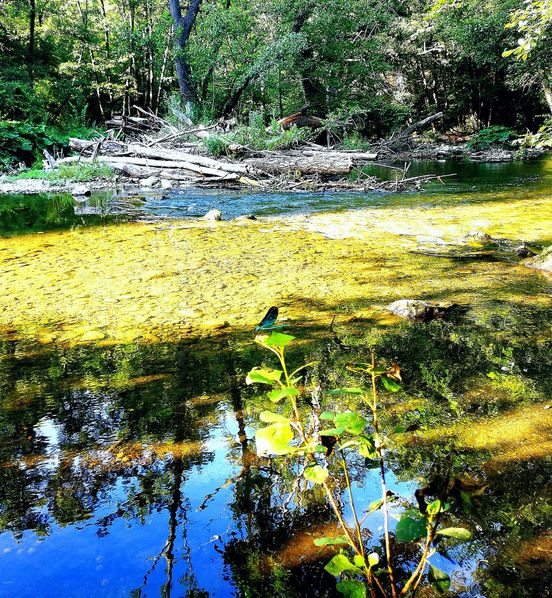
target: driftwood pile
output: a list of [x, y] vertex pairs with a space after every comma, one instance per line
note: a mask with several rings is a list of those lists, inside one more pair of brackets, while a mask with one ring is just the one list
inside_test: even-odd
[[395, 169], [399, 172], [392, 181], [383, 181], [362, 172], [362, 166], [378, 159], [378, 152], [338, 151], [315, 144], [304, 142], [293, 149], [274, 151], [255, 151], [235, 143], [229, 150], [237, 158], [213, 158], [205, 155], [203, 140], [211, 135], [226, 132], [231, 123], [221, 122], [209, 127], [190, 125], [184, 128], [177, 128], [156, 115], [137, 108], [139, 116], [116, 117], [105, 123], [112, 128], [95, 140], [70, 139], [70, 145], [79, 155], [55, 161], [51, 156], [46, 156], [48, 168], [55, 168], [58, 164], [78, 161], [88, 163], [97, 162], [106, 164], [121, 175], [138, 183], [148, 181], [147, 186], [163, 185], [163, 181], [178, 185], [258, 187], [271, 190], [350, 190], [363, 191], [377, 189], [400, 190], [414, 188], [436, 176], [406, 177], [406, 169]]

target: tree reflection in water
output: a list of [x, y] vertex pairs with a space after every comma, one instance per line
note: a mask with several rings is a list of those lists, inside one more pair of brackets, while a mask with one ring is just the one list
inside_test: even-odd
[[[296, 486], [296, 470], [257, 457], [251, 438], [263, 402], [244, 386], [244, 373], [259, 362], [259, 354], [233, 350], [232, 342], [224, 339], [204, 345], [167, 344], [61, 348], [53, 350], [28, 346], [15, 338], [0, 342], [0, 542], [2, 573], [1, 595], [9, 596], [16, 582], [22, 595], [87, 595], [108, 583], [105, 595], [164, 596], [252, 596], [271, 593], [277, 596], [336, 596], [334, 579], [322, 570], [330, 555], [313, 546], [312, 539], [335, 531], [335, 523], [325, 502], [313, 490]], [[475, 582], [466, 575], [466, 593], [498, 596], [508, 582], [514, 595], [528, 596], [547, 574], [540, 568], [539, 578], [531, 576], [532, 546], [520, 530], [532, 509], [533, 527], [542, 546], [547, 545], [540, 531], [547, 501], [546, 464], [536, 461], [529, 467], [505, 467], [470, 516], [474, 526], [483, 524], [483, 531], [474, 543], [453, 557], [462, 556], [474, 573]], [[434, 463], [433, 471], [442, 471], [450, 456], [438, 443], [403, 448], [394, 457], [393, 468], [407, 480], [431, 473], [422, 463]], [[508, 543], [516, 534], [523, 539], [522, 573], [514, 573], [501, 556], [505, 530]], [[355, 472], [358, 488], [370, 502], [370, 486], [361, 467]], [[371, 521], [371, 545], [378, 546], [377, 522]], [[401, 566], [407, 567], [413, 555], [397, 551]], [[478, 454], [467, 455], [466, 466], [476, 471]], [[411, 499], [414, 487], [405, 484]]]

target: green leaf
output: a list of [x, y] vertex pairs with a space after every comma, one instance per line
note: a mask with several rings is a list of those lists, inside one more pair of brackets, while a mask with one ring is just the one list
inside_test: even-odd
[[350, 540], [345, 536], [339, 536], [335, 537], [326, 537], [318, 538], [314, 540], [314, 544], [317, 546], [343, 545], [348, 545]]
[[372, 367], [373, 366], [369, 363], [361, 362], [356, 362], [358, 363], [353, 363], [346, 366], [349, 371], [362, 372], [367, 372], [371, 371]]
[[450, 537], [463, 541], [468, 541], [472, 539], [472, 534], [470, 530], [464, 528], [454, 527], [449, 528], [444, 528], [437, 531], [437, 535], [445, 536]]
[[341, 388], [333, 389], [328, 392], [329, 395], [354, 394], [362, 394], [364, 393], [363, 389], [362, 389], [358, 387], [352, 387], [350, 388]]
[[442, 509], [441, 502], [438, 498], [427, 506], [427, 513], [430, 515], [437, 515], [441, 510]]
[[359, 446], [359, 452], [360, 456], [373, 460], [378, 458], [379, 456], [376, 450], [371, 446], [367, 444], [363, 444]]
[[487, 373], [487, 378], [488, 376], [491, 380], [495, 380], [499, 377], [497, 373], [493, 371]]
[[396, 392], [400, 390], [401, 389], [401, 385], [397, 382], [388, 376], [382, 374], [381, 379], [381, 380], [386, 390], [390, 391], [391, 392]]
[[291, 335], [286, 334], [277, 332], [273, 332], [268, 338], [264, 340], [264, 344], [269, 347], [278, 347], [283, 348], [295, 339], [295, 337]]
[[373, 438], [366, 436], [362, 436], [360, 440], [361, 442], [359, 449], [359, 454], [364, 457], [370, 459], [377, 459], [379, 456], [376, 450], [375, 445]]
[[343, 427], [349, 432], [353, 434], [361, 434], [367, 424], [367, 420], [363, 417], [357, 413], [351, 412], [345, 412], [337, 415], [335, 419], [336, 427]]
[[342, 580], [336, 584], [336, 589], [341, 593], [347, 598], [366, 598], [367, 594], [366, 591], [366, 587], [364, 583], [356, 580]]
[[441, 593], [447, 592], [449, 590], [451, 583], [450, 577], [446, 573], [439, 569], [435, 567], [430, 563], [430, 570], [428, 576], [428, 581]]
[[370, 568], [373, 567], [379, 563], [380, 558], [378, 554], [374, 552], [368, 555], [368, 563]]
[[358, 438], [354, 438], [356, 439], [350, 440], [348, 441], [342, 444], [338, 447], [342, 450], [355, 446], [359, 446], [360, 442]]
[[283, 372], [279, 370], [257, 368], [253, 368], [248, 374], [246, 378], [246, 384], [261, 383], [268, 384], [272, 385], [280, 380], [281, 376]]
[[260, 418], [262, 422], [269, 423], [289, 423], [290, 419], [279, 414], [267, 410], [260, 413]]
[[331, 411], [325, 411], [321, 413], [320, 418], [322, 420], [333, 421], [335, 416], [335, 413]]
[[338, 427], [320, 431], [319, 434], [321, 436], [337, 436], [341, 435], [345, 431], [345, 427], [341, 426], [342, 427]]
[[289, 424], [285, 423], [276, 423], [258, 430], [255, 435], [258, 456], [264, 456], [272, 454], [277, 455], [283, 455], [288, 453], [293, 449], [288, 444], [294, 437], [293, 432]]
[[378, 500], [372, 502], [369, 506], [369, 512], [373, 512], [379, 509], [383, 506], [383, 501], [382, 499], [378, 499]]
[[275, 389], [267, 393], [268, 398], [273, 402], [278, 402], [282, 399], [288, 397], [295, 396], [299, 396], [299, 391], [294, 387], [283, 387], [285, 388]]
[[361, 573], [361, 571], [354, 565], [350, 561], [344, 554], [336, 554], [331, 560], [325, 567], [325, 570], [332, 575], [336, 577], [340, 575], [345, 571], [352, 571], [356, 573]]
[[403, 516], [398, 523], [396, 529], [396, 538], [398, 542], [406, 543], [407, 542], [417, 541], [426, 536], [427, 532], [426, 519], [416, 518], [407, 516]]
[[316, 484], [322, 484], [327, 478], [329, 474], [327, 469], [319, 465], [314, 465], [306, 468], [304, 472], [304, 477], [308, 480]]

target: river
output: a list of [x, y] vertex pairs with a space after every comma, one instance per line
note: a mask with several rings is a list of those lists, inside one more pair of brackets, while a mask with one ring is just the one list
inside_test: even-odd
[[[536, 250], [552, 243], [552, 160], [505, 164], [423, 163], [411, 166], [411, 174], [454, 174], [416, 194], [261, 194], [188, 190], [132, 195], [97, 194], [82, 204], [67, 196], [0, 196], [0, 521], [0, 596], [277, 596], [335, 596], [335, 580], [322, 569], [329, 555], [321, 555], [311, 540], [336, 528], [331, 514], [317, 492], [306, 487], [294, 495], [294, 469], [256, 457], [253, 437], [267, 400], [259, 389], [245, 384], [245, 373], [262, 362], [274, 365], [255, 345], [253, 328], [271, 304], [279, 305], [286, 331], [299, 337], [290, 357], [295, 364], [312, 358], [320, 364], [303, 381], [306, 388], [357, 383], [344, 367], [352, 360], [366, 359], [371, 346], [384, 363], [397, 362], [403, 371], [403, 390], [385, 397], [383, 422], [390, 435], [388, 487], [398, 499], [390, 509], [396, 516], [414, 502], [414, 491], [440, 481], [449, 486], [453, 505], [449, 523], [469, 528], [474, 538], [465, 544], [442, 542], [431, 563], [450, 574], [454, 596], [538, 596], [550, 581], [552, 381], [552, 315], [549, 277], [526, 267], [512, 250], [523, 241]], [[385, 304], [404, 297], [459, 303], [463, 308], [454, 320], [411, 324], [387, 313]], [[354, 462], [353, 487], [361, 513], [380, 497], [378, 471]], [[364, 520], [368, 545], [379, 551], [382, 521], [378, 511]], [[208, 223], [199, 218], [210, 209], [219, 209], [228, 222]], [[409, 569], [415, 553], [396, 546], [401, 568]], [[352, 514], [343, 490], [344, 517], [350, 523]], [[370, 172], [393, 177], [391, 169], [372, 167]], [[491, 235], [492, 241], [464, 236], [473, 232]], [[254, 214], [259, 220], [231, 221], [243, 214]]]

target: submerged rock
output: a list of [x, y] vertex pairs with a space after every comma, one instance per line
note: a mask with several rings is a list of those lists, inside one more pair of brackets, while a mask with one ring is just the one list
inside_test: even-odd
[[459, 307], [458, 304], [450, 303], [442, 303], [430, 302], [422, 300], [415, 300], [403, 299], [394, 302], [388, 305], [387, 309], [395, 315], [414, 321], [422, 321], [427, 322], [439, 318], [446, 317], [450, 312]]
[[247, 220], [251, 220], [256, 221], [257, 219], [255, 215], [251, 214], [245, 214], [237, 217], [236, 220], [241, 221]]
[[222, 219], [222, 214], [220, 210], [214, 209], [209, 211], [205, 214], [203, 218], [206, 220], [211, 221], [221, 221]]
[[495, 240], [488, 234], [483, 232], [477, 231], [471, 231], [465, 235], [465, 239], [476, 241], [483, 243], [489, 243]]
[[537, 256], [530, 259], [525, 262], [527, 266], [537, 269], [552, 273], [552, 246], [543, 251], [542, 253]]
[[521, 245], [515, 248], [514, 251], [517, 256], [525, 258], [529, 257], [533, 257], [537, 255], [536, 252], [532, 251], [532, 249], [525, 244], [521, 244]]

